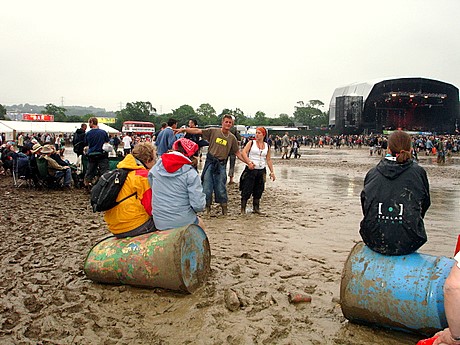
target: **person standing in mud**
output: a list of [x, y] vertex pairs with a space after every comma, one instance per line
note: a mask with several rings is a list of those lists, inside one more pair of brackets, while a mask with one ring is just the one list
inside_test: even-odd
[[272, 181], [275, 181], [275, 176], [268, 143], [266, 142], [267, 132], [264, 127], [258, 127], [256, 130], [255, 140], [250, 140], [244, 148], [242, 153], [243, 157], [254, 163], [254, 169], [245, 168], [240, 178], [240, 183], [239, 187], [241, 192], [241, 213], [242, 215], [246, 214], [246, 208], [248, 200], [252, 194], [253, 200], [253, 213], [262, 214], [260, 211], [260, 200], [264, 191], [266, 176], [266, 167], [268, 166], [270, 172], [269, 176]]
[[84, 150], [86, 133], [87, 125], [86, 123], [82, 123], [80, 128], [75, 131], [72, 142], [73, 146], [73, 150], [76, 154], [78, 158], [83, 155]]
[[254, 164], [247, 159], [243, 157], [239, 148], [237, 138], [229, 131], [233, 125], [233, 117], [227, 114], [223, 116], [221, 128], [209, 128], [205, 129], [195, 128], [184, 128], [178, 129], [174, 132], [194, 134], [201, 134], [203, 139], [209, 141], [209, 147], [201, 177], [204, 192], [206, 196], [206, 213], [209, 214], [211, 210], [212, 198], [214, 193], [216, 203], [220, 204], [223, 216], [228, 214], [228, 198], [226, 186], [227, 175], [226, 170], [227, 161], [230, 154], [233, 153], [242, 161], [248, 165], [250, 169], [254, 169]]
[[[230, 154], [229, 157], [229, 170], [228, 174], [230, 181], [229, 179], [229, 184], [234, 184], [234, 173], [236, 161], [236, 155], [234, 154]], [[233, 126], [230, 130], [230, 131], [237, 139], [238, 143], [242, 142], [241, 141], [241, 136], [237, 130], [236, 127]], [[233, 117], [232, 115], [233, 121], [235, 121], [234, 115]]]
[[420, 248], [427, 240], [423, 219], [431, 203], [428, 178], [425, 170], [413, 161], [411, 153], [411, 138], [406, 132], [396, 131], [391, 134], [388, 141], [388, 155], [367, 173], [364, 182], [364, 188], [361, 194], [361, 204], [364, 217], [360, 224], [360, 234], [365, 244], [374, 251], [385, 255], [404, 255], [414, 252]]
[[109, 142], [109, 138], [107, 132], [98, 127], [98, 120], [96, 117], [92, 117], [87, 121], [91, 130], [86, 133], [85, 140], [85, 146], [88, 146], [88, 150], [87, 154], [88, 158], [88, 165], [84, 182], [85, 186], [91, 185], [97, 177], [103, 174], [109, 170], [109, 165], [108, 154], [102, 148], [103, 144]]
[[283, 158], [289, 159], [288, 154], [288, 149], [290, 145], [290, 140], [288, 134], [288, 132], [285, 132], [285, 135], [282, 137], [281, 142], [283, 153], [281, 159], [285, 159]]

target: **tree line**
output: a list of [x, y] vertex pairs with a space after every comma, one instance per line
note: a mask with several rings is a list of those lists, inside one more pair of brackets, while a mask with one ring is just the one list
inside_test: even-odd
[[[204, 103], [195, 109], [189, 105], [183, 105], [169, 113], [162, 114], [158, 115], [153, 105], [149, 102], [140, 101], [132, 102], [128, 102], [123, 109], [115, 112], [116, 123], [111, 125], [121, 131], [123, 121], [142, 121], [153, 122], [158, 129], [161, 125], [161, 123], [166, 122], [170, 118], [175, 118], [178, 122], [179, 126], [188, 124], [188, 120], [194, 117], [198, 122], [199, 126], [214, 125], [220, 125], [222, 115], [227, 114], [232, 114], [235, 118], [235, 124], [250, 126], [308, 126], [311, 128], [323, 127], [328, 125], [328, 113], [321, 110], [320, 107], [324, 106], [324, 103], [318, 100], [311, 100], [307, 102], [299, 101], [295, 107], [292, 115], [284, 114], [280, 114], [276, 117], [269, 117], [262, 111], [258, 111], [252, 116], [247, 116], [240, 108], [230, 109], [224, 109], [218, 114], [214, 108], [208, 103]], [[103, 116], [99, 111], [98, 114], [89, 113], [79, 116], [72, 116], [66, 115], [67, 109], [53, 104], [49, 102], [40, 113], [53, 115], [56, 122], [87, 122], [90, 117], [95, 116]], [[0, 119], [5, 119], [6, 112], [6, 108], [0, 104]]]

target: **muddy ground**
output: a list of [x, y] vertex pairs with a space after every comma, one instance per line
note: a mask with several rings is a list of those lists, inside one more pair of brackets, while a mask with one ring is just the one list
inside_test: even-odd
[[[206, 284], [191, 296], [165, 290], [103, 285], [88, 280], [82, 270], [84, 260], [92, 245], [109, 234], [101, 214], [90, 211], [87, 191], [44, 191], [13, 187], [12, 177], [0, 177], [0, 232], [2, 236], [0, 278], [0, 344], [328, 344], [415, 344], [421, 336], [351, 324], [342, 316], [339, 297], [341, 271], [348, 254], [355, 243], [360, 240], [358, 229], [361, 216], [359, 197], [365, 172], [379, 161], [377, 157], [369, 157], [368, 150], [302, 149], [301, 159], [282, 160], [275, 153], [274, 161], [277, 181], [268, 183], [260, 206], [266, 215], [239, 215], [238, 184], [229, 186], [229, 215], [223, 218], [214, 207], [211, 217], [204, 217], [212, 252], [211, 274]], [[425, 217], [429, 241], [420, 251], [436, 255], [452, 256], [458, 229], [456, 218], [460, 207], [460, 167], [457, 156], [439, 167], [432, 157], [421, 157], [421, 165], [427, 169], [432, 191], [432, 206]], [[230, 288], [239, 297], [240, 309], [230, 312], [223, 297]], [[298, 292], [311, 296], [311, 303], [290, 304], [288, 294]], [[237, 163], [238, 177], [243, 165]]]

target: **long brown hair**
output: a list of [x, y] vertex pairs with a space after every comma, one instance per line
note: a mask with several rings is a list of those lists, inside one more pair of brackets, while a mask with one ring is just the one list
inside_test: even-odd
[[399, 163], [404, 163], [412, 158], [411, 151], [411, 137], [406, 132], [400, 131], [395, 131], [389, 136], [388, 145], [392, 155], [396, 157], [396, 161]]

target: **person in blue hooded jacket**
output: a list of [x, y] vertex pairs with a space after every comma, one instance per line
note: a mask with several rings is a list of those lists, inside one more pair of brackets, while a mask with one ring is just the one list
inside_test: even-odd
[[206, 198], [202, 188], [201, 181], [197, 171], [192, 165], [192, 161], [190, 158], [198, 149], [198, 145], [189, 139], [182, 138], [174, 142], [172, 151], [163, 154], [150, 171], [148, 177], [152, 190], [152, 205], [154, 222], [158, 230], [164, 230], [181, 227], [190, 224], [196, 224], [205, 229], [203, 221], [197, 216], [197, 212], [203, 211], [206, 204]]

